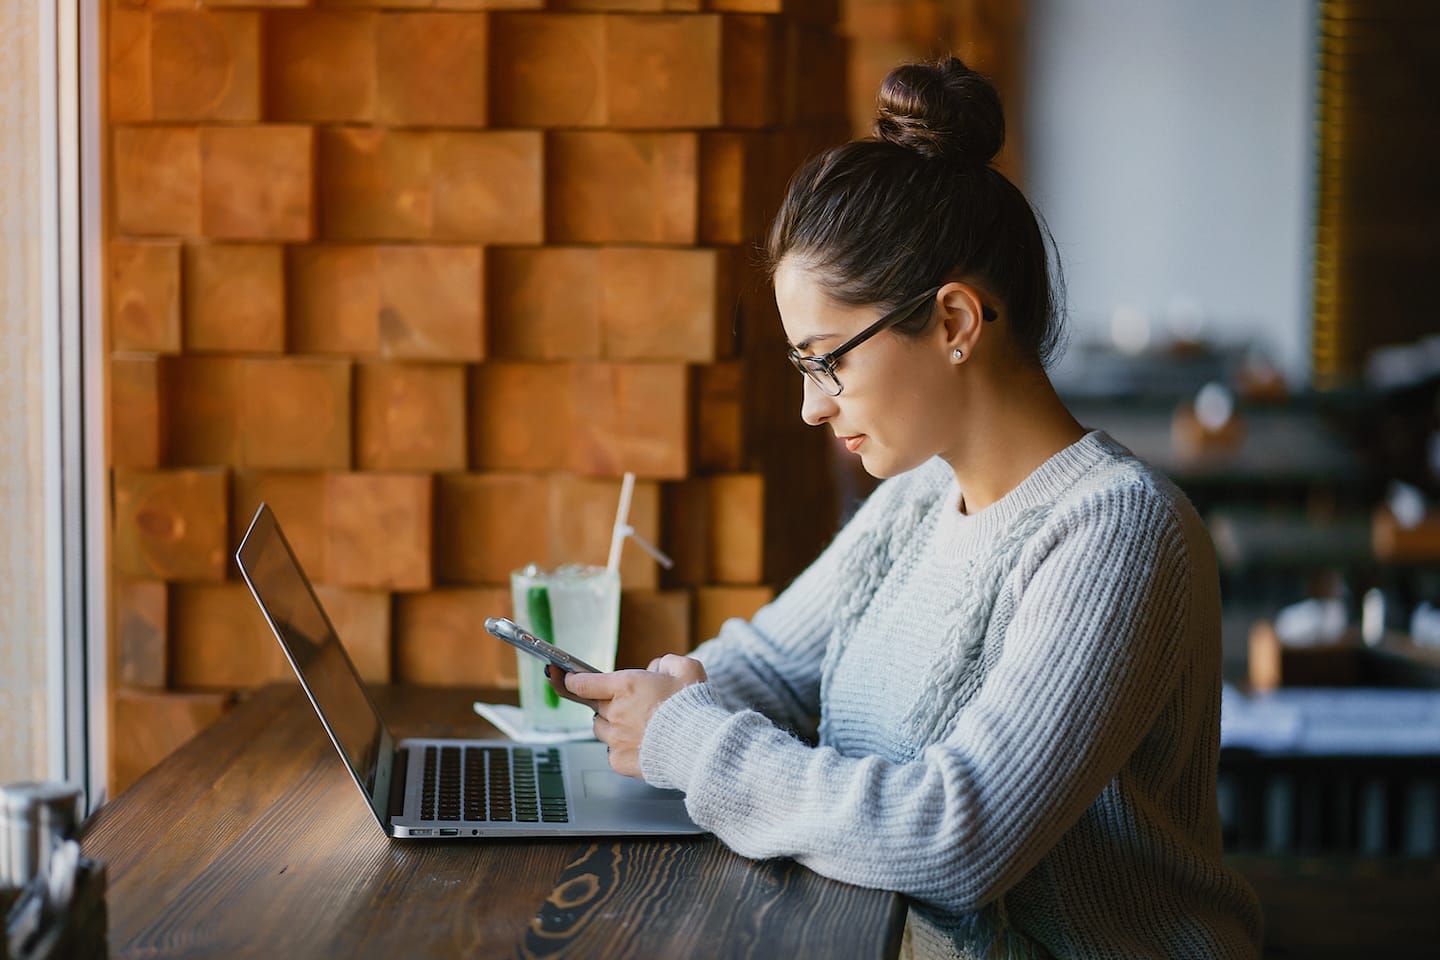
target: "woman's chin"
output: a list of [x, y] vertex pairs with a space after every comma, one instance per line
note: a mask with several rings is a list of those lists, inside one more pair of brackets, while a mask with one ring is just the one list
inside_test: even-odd
[[885, 451], [877, 449], [867, 450], [863, 449], [858, 452], [863, 469], [876, 480], [885, 480], [907, 472], [921, 465], [927, 458], [916, 460], [898, 458], [890, 455]]
[[890, 459], [878, 451], [862, 451], [858, 453], [862, 467], [866, 473], [878, 480], [884, 480], [903, 472], [893, 469]]

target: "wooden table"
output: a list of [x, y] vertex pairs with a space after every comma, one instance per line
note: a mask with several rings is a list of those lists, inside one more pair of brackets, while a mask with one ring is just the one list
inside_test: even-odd
[[[791, 861], [749, 861], [732, 853], [712, 837], [655, 840], [393, 841], [382, 834], [297, 685], [276, 685], [259, 691], [97, 813], [84, 838], [85, 854], [107, 862], [110, 951], [113, 957], [468, 957], [568, 955], [586, 957], [897, 956], [906, 910], [902, 896], [828, 881]], [[496, 736], [469, 707], [477, 691], [381, 688], [375, 697], [397, 736]]]

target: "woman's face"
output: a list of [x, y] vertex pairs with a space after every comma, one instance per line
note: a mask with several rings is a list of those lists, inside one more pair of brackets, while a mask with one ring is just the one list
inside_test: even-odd
[[[954, 372], [941, 324], [932, 324], [925, 334], [914, 338], [886, 328], [837, 359], [836, 374], [843, 388], [841, 396], [830, 397], [806, 378], [801, 415], [807, 424], [828, 426], [850, 452], [860, 457], [868, 474], [884, 479], [916, 467], [944, 449], [957, 424], [943, 409], [953, 396]], [[776, 300], [787, 338], [801, 356], [820, 356], [835, 349], [879, 318], [884, 310], [875, 306], [843, 306], [831, 300], [816, 275], [804, 264], [787, 257], [775, 273]]]

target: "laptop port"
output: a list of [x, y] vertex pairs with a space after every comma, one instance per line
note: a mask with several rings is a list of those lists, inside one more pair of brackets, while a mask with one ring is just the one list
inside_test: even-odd
[[428, 829], [424, 828], [412, 828], [409, 832], [409, 836], [429, 836], [432, 832]]
[[458, 836], [459, 830], [455, 828], [441, 828], [437, 831], [439, 836]]

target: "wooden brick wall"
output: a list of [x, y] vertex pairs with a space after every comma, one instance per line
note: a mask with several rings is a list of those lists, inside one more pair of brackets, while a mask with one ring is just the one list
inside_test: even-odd
[[1017, 184], [1023, 180], [1023, 151], [1026, 0], [842, 0], [840, 30], [848, 40], [848, 110], [853, 137], [871, 135], [875, 115], [875, 95], [886, 74], [898, 63], [953, 54], [992, 79], [1001, 95], [1006, 117], [1006, 145], [996, 164]]
[[784, 359], [782, 330], [752, 254], [791, 170], [814, 149], [845, 139], [845, 49], [833, 0], [359, 0], [338, 4], [292, 0], [111, 0], [106, 9], [108, 434], [112, 484], [112, 639], [115, 785], [120, 789], [254, 685], [287, 676], [287, 668], [232, 564], [232, 552], [259, 502], [273, 506], [362, 674], [373, 681], [514, 686], [514, 655], [478, 629], [483, 617], [508, 611], [508, 571], [526, 562], [604, 561], [622, 472], [639, 474], [632, 522], [681, 560], [666, 576], [632, 547], [625, 557], [621, 663], [638, 665], [711, 636], [725, 617], [750, 614], [818, 550], [835, 525], [823, 436], [799, 423], [800, 384]]

